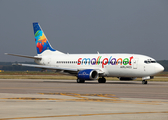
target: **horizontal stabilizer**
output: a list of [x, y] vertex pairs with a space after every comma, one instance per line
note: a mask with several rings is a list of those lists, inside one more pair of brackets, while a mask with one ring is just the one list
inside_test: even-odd
[[8, 55], [21, 57], [34, 59], [43, 59], [41, 57], [37, 56], [29, 56], [25, 55], [13, 54], [5, 53], [5, 55]]

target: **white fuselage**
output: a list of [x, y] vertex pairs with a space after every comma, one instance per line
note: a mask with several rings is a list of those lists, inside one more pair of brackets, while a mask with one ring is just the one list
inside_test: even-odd
[[65, 68], [71, 68], [80, 70], [87, 69], [97, 69], [102, 71], [103, 75], [103, 76], [112, 77], [140, 77], [153, 76], [158, 73], [162, 71], [163, 71], [164, 68], [152, 58], [147, 56], [135, 54], [55, 54], [57, 55], [51, 54], [53, 55], [43, 55], [41, 60], [36, 60], [35, 62], [39, 64], [44, 65], [56, 67]]

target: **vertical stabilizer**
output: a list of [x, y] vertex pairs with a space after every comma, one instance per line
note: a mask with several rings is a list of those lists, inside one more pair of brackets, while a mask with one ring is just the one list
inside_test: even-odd
[[54, 49], [53, 49], [45, 35], [42, 29], [39, 24], [40, 23], [35, 22], [37, 23], [33, 23], [34, 34], [35, 38], [35, 43], [37, 51], [37, 54], [40, 54], [44, 52], [45, 51], [49, 51], [47, 52], [48, 54], [50, 50], [52, 52], [56, 51], [55, 52], [57, 51]]

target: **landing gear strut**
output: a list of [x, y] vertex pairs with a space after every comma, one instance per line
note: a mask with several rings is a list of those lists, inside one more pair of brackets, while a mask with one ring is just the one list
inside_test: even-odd
[[85, 83], [85, 80], [83, 80], [77, 79], [77, 83]]
[[146, 80], [142, 80], [142, 84], [147, 84], [147, 81]]
[[106, 83], [106, 79], [103, 77], [101, 78], [99, 78], [98, 81], [100, 83]]

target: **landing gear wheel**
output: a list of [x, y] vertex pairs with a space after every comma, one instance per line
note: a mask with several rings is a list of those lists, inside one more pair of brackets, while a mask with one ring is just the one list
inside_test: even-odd
[[77, 79], [77, 83], [85, 83], [85, 80], [83, 80]]
[[147, 84], [147, 82], [148, 81], [144, 80], [143, 79], [142, 84]]
[[100, 83], [106, 83], [106, 79], [103, 77], [104, 78], [99, 78], [98, 81]]
[[98, 81], [98, 83], [101, 83], [101, 78], [99, 78]]

